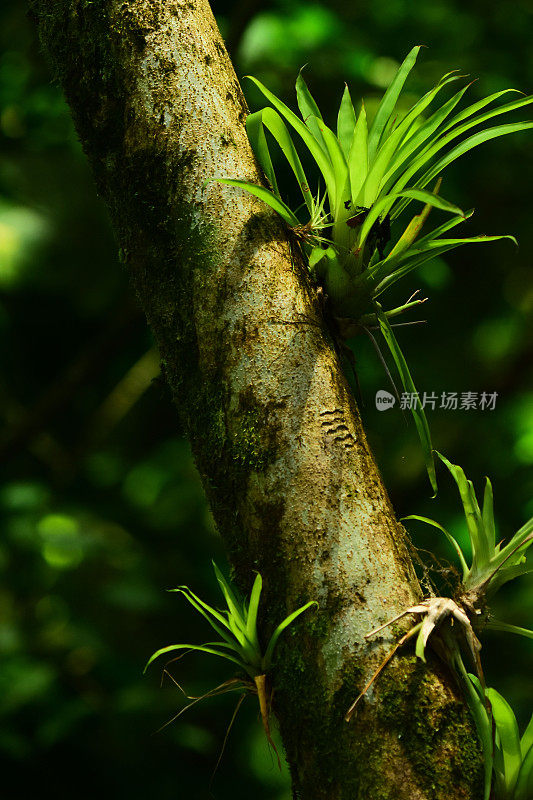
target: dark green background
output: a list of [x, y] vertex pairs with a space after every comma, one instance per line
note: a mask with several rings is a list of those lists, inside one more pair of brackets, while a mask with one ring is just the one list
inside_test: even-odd
[[[205, 641], [209, 634], [180, 597], [163, 590], [185, 582], [207, 599], [217, 601], [209, 558], [224, 562], [223, 550], [209, 514], [197, 474], [164, 385], [158, 379], [151, 337], [130, 293], [104, 209], [96, 194], [59, 88], [53, 84], [21, 0], [4, 0], [0, 14], [0, 360], [0, 416], [14, 431], [30, 420], [33, 432], [3, 445], [0, 496], [2, 535], [0, 543], [0, 778], [3, 797], [86, 798], [97, 796], [209, 798], [209, 779], [233, 709], [229, 697], [201, 704], [157, 736], [153, 732], [181, 708], [180, 692], [169, 683], [159, 688], [160, 669], [141, 675], [148, 654], [170, 641]], [[429, 412], [435, 445], [467, 470], [479, 487], [484, 474], [492, 477], [501, 537], [511, 535], [533, 512], [532, 257], [531, 194], [532, 138], [524, 134], [495, 141], [473, 152], [446, 173], [443, 196], [477, 212], [469, 227], [472, 232], [512, 233], [521, 240], [518, 251], [508, 242], [460, 250], [424, 268], [402, 287], [401, 299], [418, 287], [431, 298], [422, 311], [428, 325], [403, 330], [399, 335], [421, 391], [498, 391], [496, 411]], [[296, 71], [307, 62], [307, 77], [326, 119], [332, 121], [346, 80], [354, 98], [379, 96], [400, 60], [415, 43], [426, 44], [408, 87], [413, 98], [453, 67], [480, 78], [470, 91], [473, 98], [510, 86], [532, 91], [531, 3], [376, 0], [344, 4], [249, 0], [248, 4], [221, 2], [214, 7], [239, 75], [254, 73], [292, 105]], [[455, 489], [442, 470], [439, 499], [431, 502], [416, 433], [398, 411], [376, 412], [374, 391], [388, 387], [368, 342], [361, 342], [357, 352], [367, 431], [398, 513], [424, 513], [448, 525], [464, 541], [465, 533]], [[278, 773], [266, 747], [251, 699], [241, 711], [211, 791], [218, 798], [289, 800], [287, 777]], [[486, 635], [484, 653], [488, 682], [508, 696], [523, 724], [530, 710], [527, 675], [533, 668], [530, 643], [506, 635]], [[231, 675], [223, 664], [198, 655], [182, 660], [174, 672], [189, 693], [202, 693]], [[533, 596], [530, 582], [503, 590], [494, 610], [501, 619], [530, 625]], [[417, 544], [449, 558], [436, 532], [424, 535], [417, 529]], [[260, 98], [244, 85], [252, 109]], [[42, 413], [45, 393], [55, 413]]]

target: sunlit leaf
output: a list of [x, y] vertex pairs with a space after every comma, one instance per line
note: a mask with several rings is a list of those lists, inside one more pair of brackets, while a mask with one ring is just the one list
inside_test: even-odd
[[266, 188], [244, 181], [230, 179], [220, 178], [215, 180], [220, 183], [240, 188], [254, 195], [270, 206], [275, 211], [291, 226], [298, 226], [300, 222], [287, 205], [272, 192]]
[[530, 800], [533, 796], [533, 744], [527, 752], [523, 759], [517, 779], [513, 800]]
[[335, 195], [335, 184], [333, 170], [328, 156], [304, 123], [281, 101], [260, 82], [252, 76], [248, 76], [277, 110], [289, 123], [301, 137], [315, 160], [324, 178], [329, 196], [333, 206]]
[[421, 46], [414, 46], [398, 70], [395, 77], [391, 83], [381, 101], [369, 132], [368, 147], [369, 161], [372, 162], [380, 142], [384, 130], [393, 112], [404, 84], [415, 63]]
[[318, 143], [326, 153], [328, 151], [318, 122], [322, 121], [322, 115], [302, 75], [301, 69], [296, 82], [297, 103], [304, 123], [309, 129]]
[[356, 124], [348, 157], [348, 163], [352, 201], [352, 207], [354, 208], [360, 203], [359, 196], [365, 181], [368, 169], [368, 133], [366, 113], [365, 107], [363, 102]]
[[351, 147], [356, 124], [356, 116], [349, 90], [346, 83], [339, 109], [337, 121], [337, 137], [345, 157], [347, 160], [349, 155]]
[[486, 693], [490, 702], [503, 756], [506, 789], [510, 796], [514, 789], [521, 763], [521, 752], [518, 726], [512, 709], [505, 699], [495, 690], [489, 688]]
[[174, 644], [157, 650], [149, 659], [144, 669], [144, 673], [154, 661], [161, 656], [184, 650], [198, 651], [221, 657], [236, 664], [247, 672], [247, 668], [245, 664], [237, 658], [227, 653], [220, 651], [213, 646], [209, 647], [205, 645], [183, 644]]

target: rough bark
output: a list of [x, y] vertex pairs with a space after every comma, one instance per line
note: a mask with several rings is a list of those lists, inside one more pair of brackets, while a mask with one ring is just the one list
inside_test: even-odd
[[390, 633], [370, 647], [362, 636], [421, 596], [402, 530], [395, 517], [367, 444], [355, 404], [319, 311], [315, 291], [279, 220], [258, 201], [236, 189], [206, 182], [222, 176], [261, 180], [242, 126], [248, 109], [206, 0], [34, 0], [31, 8], [38, 21], [41, 39], [64, 90], [99, 189], [108, 206], [125, 262], [160, 349], [163, 368], [192, 447], [220, 533], [224, 537], [237, 579], [247, 591], [258, 569], [265, 579], [264, 629], [306, 600], [318, 599], [320, 610], [308, 613], [280, 645], [275, 673], [275, 707], [293, 780], [294, 797], [303, 800], [431, 800], [480, 797], [480, 752], [467, 712], [450, 676], [434, 661], [428, 669], [406, 653], [395, 660], [372, 689], [351, 724], [343, 722], [344, 713], [392, 642]]

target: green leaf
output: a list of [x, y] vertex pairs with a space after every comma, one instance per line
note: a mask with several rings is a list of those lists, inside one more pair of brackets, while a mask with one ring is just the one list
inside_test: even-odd
[[439, 209], [452, 213], [461, 215], [464, 219], [465, 214], [459, 207], [441, 197], [440, 195], [415, 188], [403, 190], [402, 189], [401, 196], [421, 201]]
[[265, 669], [269, 668], [277, 642], [282, 632], [299, 616], [309, 608], [315, 604], [318, 608], [318, 603], [315, 601], [310, 601], [289, 615], [277, 626], [270, 639], [263, 661]]
[[[285, 156], [298, 182], [304, 200], [312, 217], [314, 210], [314, 202], [305, 173], [293, 142], [285, 124], [279, 114], [274, 110], [270, 108], [266, 108], [254, 115], [254, 117], [259, 115], [260, 123], [258, 126], [255, 120], [252, 126], [252, 132], [255, 136], [255, 131], [257, 127], [261, 128], [266, 127], [272, 135]], [[251, 140], [253, 148], [255, 142]], [[275, 191], [276, 197], [280, 195]]]
[[[229, 628], [226, 615], [211, 606], [204, 601], [191, 591], [189, 587], [185, 586], [181, 586], [174, 589], [167, 590], [171, 593], [181, 593], [188, 601], [190, 603], [205, 616], [204, 611], [211, 615], [219, 622], [226, 627]], [[210, 621], [209, 615], [205, 617]]]
[[[526, 522], [512, 538], [505, 547], [502, 548], [497, 559], [501, 561], [505, 560], [516, 548], [525, 543], [533, 532], [533, 517]], [[529, 543], [526, 548], [529, 547]]]
[[496, 536], [494, 515], [493, 502], [493, 494], [492, 485], [490, 479], [486, 477], [482, 514], [483, 526], [488, 543], [490, 552], [494, 552], [496, 545]]
[[250, 663], [256, 663], [259, 661], [257, 649], [247, 636], [246, 622], [238, 600], [225, 578], [213, 560], [213, 566], [217, 580], [225, 598], [228, 609], [228, 624], [232, 633], [241, 646], [244, 655]]
[[521, 762], [521, 752], [518, 726], [512, 709], [505, 699], [495, 690], [489, 688], [486, 693], [491, 704], [493, 716], [500, 741], [503, 756], [505, 784], [507, 790], [511, 796], [516, 783]]
[[[400, 180], [400, 185], [404, 186], [417, 171], [444, 147], [469, 130], [481, 124], [502, 114], [507, 113], [532, 103], [533, 96], [505, 104], [474, 118], [457, 127], [453, 119], [444, 131], [431, 138], [423, 149], [410, 163], [409, 168], [405, 171]], [[423, 187], [432, 177], [425, 178], [430, 173], [426, 173], [416, 184]], [[481, 131], [466, 141], [475, 140], [472, 146], [485, 142], [474, 139], [487, 131]], [[495, 131], [508, 126], [498, 126], [486, 130]], [[399, 187], [389, 187], [388, 183], [384, 182], [386, 191]], [[397, 217], [404, 205], [400, 204], [400, 209], [393, 215]], [[441, 168], [440, 166], [434, 174], [438, 174]], [[528, 123], [515, 123], [521, 126]], [[505, 93], [512, 90], [504, 90], [501, 94]], [[458, 147], [466, 143], [462, 142]], [[493, 135], [488, 138], [495, 138]]]
[[[187, 587], [182, 587], [168, 591], [181, 593], [188, 601], [209, 623], [219, 636], [225, 640], [228, 644], [233, 644], [233, 636], [230, 626], [226, 617], [203, 601], [198, 597]], [[225, 630], [216, 623], [213, 618], [217, 620], [222, 625], [228, 630]]]
[[[506, 94], [513, 93], [517, 93], [522, 94], [518, 90], [510, 88], [510, 89], [501, 90], [486, 97], [472, 104], [464, 109], [451, 119], [442, 132], [446, 132], [463, 121], [474, 116], [480, 110]], [[510, 104], [505, 104], [483, 115], [482, 122], [500, 114], [513, 110], [516, 106], [509, 108]], [[523, 105], [528, 104], [521, 101], [517, 101]]]
[[317, 142], [325, 152], [327, 152], [326, 145], [318, 122], [322, 120], [322, 115], [316, 103], [309, 90], [300, 70], [296, 83], [297, 102], [303, 120], [305, 124], [309, 129]]
[[401, 253], [398, 260], [384, 261], [376, 264], [373, 270], [368, 270], [367, 281], [371, 281], [377, 287], [375, 296], [381, 294], [394, 283], [422, 264], [464, 244], [477, 243], [485, 243], [502, 239], [510, 239], [515, 242], [514, 237], [506, 235], [498, 236], [481, 236], [457, 239], [437, 239], [433, 240], [429, 237], [420, 240], [415, 246]]
[[460, 215], [454, 217], [446, 221], [429, 232], [418, 240], [416, 247], [418, 249], [423, 245], [430, 241], [436, 240], [444, 233], [471, 218], [474, 213], [474, 209], [467, 211], [464, 216]]
[[227, 604], [229, 612], [228, 622], [231, 624], [232, 619], [244, 632], [246, 628], [245, 622], [240, 609], [238, 600], [229, 584], [226, 580], [223, 574], [214, 561], [212, 561], [213, 567], [217, 581], [221, 589]]
[[533, 744], [524, 756], [517, 779], [513, 800], [530, 800], [533, 796]]
[[359, 195], [366, 179], [368, 168], [368, 133], [366, 113], [365, 107], [363, 102], [356, 124], [348, 157], [348, 165], [350, 181], [352, 204], [354, 209], [359, 203]]
[[521, 751], [523, 760], [529, 750], [533, 745], [533, 713], [524, 733], [521, 738]]
[[281, 199], [267, 141], [265, 134], [263, 122], [263, 110], [248, 115], [246, 119], [246, 128], [249, 141], [256, 156], [276, 196]]
[[258, 80], [252, 76], [246, 76], [253, 82], [276, 109], [295, 130], [300, 135], [317, 164], [323, 176], [332, 207], [334, 207], [335, 189], [333, 170], [329, 158], [308, 128], [291, 110]]
[[318, 263], [325, 255], [325, 249], [318, 245], [312, 248], [309, 254], [308, 259], [309, 266], [312, 270]]
[[468, 676], [476, 689], [481, 700], [484, 702], [485, 698], [485, 691], [478, 677], [474, 674], [468, 673]]
[[417, 187], [423, 187], [446, 168], [451, 163], [460, 157], [481, 144], [496, 138], [513, 133], [526, 130], [533, 128], [533, 122], [518, 122], [494, 127], [478, 132], [459, 144], [439, 160], [427, 171], [417, 183]]
[[475, 580], [486, 573], [491, 558], [493, 554], [489, 549], [489, 541], [485, 533], [481, 514], [472, 482], [466, 478], [465, 474], [461, 467], [453, 464], [440, 453], [436, 451], [438, 456], [448, 469], [457, 484], [460, 494], [472, 548], [472, 559], [471, 580]]
[[221, 652], [213, 647], [209, 647], [205, 645], [183, 644], [175, 644], [157, 650], [149, 659], [144, 669], [145, 673], [153, 661], [162, 655], [174, 652], [180, 650], [191, 650], [204, 652], [210, 654], [219, 656], [236, 664], [245, 671], [249, 671], [247, 666], [243, 662], [227, 653]]
[[477, 235], [479, 236], [460, 238], [440, 238], [433, 240], [428, 240], [428, 236], [424, 241], [420, 240], [414, 250], [435, 250], [439, 249], [443, 246], [458, 246], [463, 244], [476, 243], [485, 243], [504, 239], [508, 239], [517, 245], [517, 241], [515, 237], [511, 235]]
[[300, 221], [286, 204], [272, 192], [266, 188], [244, 181], [231, 179], [219, 178], [216, 181], [220, 183], [240, 188], [254, 195], [266, 203], [284, 219], [286, 223], [292, 227], [300, 225]]
[[506, 583], [519, 577], [533, 573], [533, 566], [530, 566], [526, 563], [521, 564], [509, 567], [503, 567], [499, 569], [490, 580], [488, 586], [485, 590], [486, 596], [492, 596]]
[[459, 76], [453, 76], [442, 81], [425, 94], [421, 99], [417, 101], [380, 147], [365, 182], [363, 205], [369, 207], [375, 202], [386, 171], [398, 152], [400, 144], [419, 117], [442, 89], [450, 82], [458, 80]]
[[486, 628], [492, 630], [502, 632], [514, 633], [528, 638], [533, 639], [533, 631], [528, 629], [492, 619], [490, 619], [486, 624]]
[[482, 746], [484, 765], [484, 800], [489, 800], [491, 788], [491, 779], [493, 767], [493, 746], [492, 725], [482, 696], [479, 695], [475, 685], [471, 680], [473, 676], [469, 676], [465, 669], [460, 653], [456, 652], [454, 660], [457, 670], [462, 679], [463, 685], [465, 689], [467, 702], [475, 723], [479, 738]]
[[383, 180], [381, 186], [381, 190], [386, 191], [388, 186], [393, 184], [400, 174], [400, 169], [404, 163], [410, 159], [420, 148], [436, 139], [433, 135], [447, 117], [460, 101], [469, 87], [470, 83], [460, 90], [448, 101], [443, 106], [436, 110], [420, 128], [409, 138], [404, 142], [391, 162], [390, 167]]
[[[316, 274], [321, 276], [325, 274], [327, 262], [335, 261], [337, 257], [337, 254], [334, 248], [330, 246], [324, 249], [322, 246], [317, 246], [312, 248], [309, 254], [308, 259], [310, 269], [316, 273]], [[325, 261], [318, 269], [316, 266]]]
[[348, 167], [341, 148], [337, 139], [333, 133], [325, 124], [321, 122], [320, 127], [329, 155], [333, 169], [335, 192], [333, 203], [331, 210], [336, 221], [342, 215], [349, 216], [349, 212], [344, 209], [344, 202], [351, 198], [349, 181], [347, 181], [348, 175]]
[[524, 760], [530, 748], [533, 747], [533, 713], [528, 724], [521, 738], [521, 749], [522, 757]]
[[387, 213], [397, 198], [404, 197], [421, 201], [432, 206], [451, 213], [458, 214], [464, 217], [464, 213], [461, 209], [440, 196], [427, 191], [415, 188], [410, 188], [387, 196], [376, 202], [372, 207], [366, 217], [361, 227], [359, 238], [359, 249], [363, 248], [367, 238], [373, 226], [380, 216]]
[[[435, 163], [414, 185], [418, 188], [422, 188], [445, 169], [452, 162], [479, 145], [496, 138], [533, 127], [533, 122], [517, 122], [493, 127], [480, 131], [461, 142]], [[402, 189], [420, 169], [444, 147], [467, 130], [487, 119], [502, 112], [500, 108], [459, 126], [426, 147], [422, 152], [390, 188], [390, 192], [395, 193]], [[410, 200], [406, 200], [399, 204], [397, 208], [391, 213], [393, 219], [399, 215], [407, 205]], [[383, 191], [389, 191], [388, 185], [385, 183]], [[516, 102], [507, 106], [517, 107]], [[533, 103], [533, 97], [527, 101]]]
[[[381, 331], [392, 355], [402, 382], [405, 392], [418, 394], [407, 365], [406, 361], [395, 337], [391, 326], [379, 303], [375, 302], [376, 313]], [[424, 411], [419, 403], [415, 403], [412, 413], [422, 447], [426, 467], [431, 485], [435, 494], [437, 493], [437, 487], [434, 458], [429, 428]]]
[[415, 63], [421, 46], [414, 46], [401, 65], [381, 101], [369, 133], [368, 147], [369, 161], [372, 162], [379, 145], [384, 130], [393, 112], [400, 94], [405, 82]]
[[247, 614], [246, 625], [246, 629], [247, 635], [250, 640], [257, 648], [259, 651], [259, 643], [257, 633], [257, 619], [258, 611], [262, 588], [262, 578], [260, 573], [257, 573], [252, 589], [250, 597], [250, 601]]
[[356, 116], [347, 83], [345, 86], [339, 109], [337, 121], [337, 137], [346, 159], [348, 159], [354, 134], [356, 123]]
[[463, 553], [456, 539], [441, 525], [432, 519], [417, 515], [410, 515], [403, 518], [401, 521], [410, 520], [415, 520], [423, 522], [436, 528], [443, 532], [458, 556], [463, 572], [463, 582], [469, 574], [469, 568]]
[[[413, 217], [405, 229], [403, 233], [389, 253], [387, 260], [395, 257], [409, 248], [417, 238], [431, 210], [432, 206], [426, 202], [421, 212]], [[440, 188], [441, 180], [439, 180], [435, 186], [432, 194], [437, 194]], [[464, 219], [461, 214], [460, 218]]]

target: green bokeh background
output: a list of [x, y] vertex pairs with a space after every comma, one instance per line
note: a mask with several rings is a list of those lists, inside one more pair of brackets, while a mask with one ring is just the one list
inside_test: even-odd
[[[182, 707], [180, 692], [169, 681], [160, 688], [160, 670], [141, 676], [146, 657], [159, 646], [174, 641], [204, 641], [208, 634], [179, 597], [163, 590], [186, 582], [207, 599], [217, 600], [209, 560], [225, 561], [186, 442], [158, 371], [152, 340], [130, 291], [102, 202], [98, 199], [66, 106], [39, 50], [34, 29], [20, 0], [4, 0], [0, 14], [0, 417], [6, 429], [30, 428], [4, 451], [0, 490], [0, 772], [4, 797], [89, 798], [96, 796], [289, 800], [288, 775], [278, 772], [265, 744], [252, 700], [243, 706], [212, 787], [208, 783], [233, 709], [230, 697], [202, 703], [156, 736], [155, 731]], [[402, 287], [402, 298], [418, 287], [431, 298], [424, 308], [425, 327], [406, 328], [399, 334], [421, 391], [498, 391], [495, 411], [429, 412], [435, 445], [464, 467], [480, 488], [484, 474], [492, 476], [501, 537], [511, 535], [533, 512], [533, 307], [531, 203], [532, 145], [527, 134], [497, 140], [473, 152], [445, 173], [444, 195], [465, 208], [477, 206], [471, 232], [512, 233], [521, 240], [518, 251], [508, 242], [461, 250], [424, 268]], [[413, 3], [406, 0], [311, 3], [283, 0], [220, 1], [214, 9], [239, 75], [255, 74], [291, 105], [296, 71], [307, 62], [307, 78], [327, 120], [333, 118], [346, 80], [354, 97], [377, 98], [406, 52], [416, 43], [427, 44], [408, 86], [413, 98], [454, 67], [479, 78], [470, 91], [474, 98], [512, 85], [526, 92], [533, 90], [532, 9], [528, 0]], [[465, 539], [456, 490], [442, 470], [439, 500], [431, 502], [415, 431], [398, 411], [376, 412], [373, 394], [388, 385], [367, 342], [360, 342], [357, 354], [367, 432], [398, 513], [432, 515]], [[507, 695], [523, 725], [530, 712], [531, 643], [495, 633], [485, 638], [484, 653], [488, 682]], [[174, 673], [190, 694], [202, 693], [228, 677], [224, 664], [191, 655], [178, 664]], [[499, 618], [531, 626], [533, 596], [531, 581], [503, 590], [494, 611]], [[416, 529], [416, 543], [446, 559], [450, 554], [435, 535]], [[256, 109], [260, 97], [245, 85], [250, 106]]]

